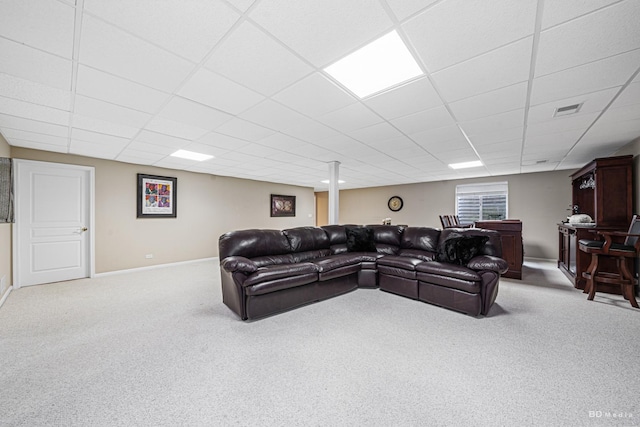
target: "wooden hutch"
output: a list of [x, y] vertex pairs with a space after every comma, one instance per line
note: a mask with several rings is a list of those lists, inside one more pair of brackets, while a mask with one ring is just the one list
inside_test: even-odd
[[[559, 236], [559, 244], [558, 267], [572, 282], [577, 289], [584, 289], [586, 281], [581, 274], [587, 270], [591, 260], [591, 256], [579, 250], [577, 242], [581, 239], [598, 239], [593, 230], [612, 230], [627, 231], [631, 222], [633, 211], [633, 203], [632, 182], [633, 178], [632, 163], [633, 155], [596, 159], [571, 175], [572, 185], [572, 213], [587, 214], [593, 218], [594, 223], [582, 225], [564, 223], [558, 224]], [[601, 291], [620, 294], [619, 286], [609, 286], [602, 284], [597, 289]], [[601, 264], [605, 270], [615, 271], [615, 263], [611, 260], [605, 260], [613, 263], [609, 265]]]
[[509, 266], [509, 270], [501, 276], [508, 278], [522, 279], [523, 252], [522, 229], [522, 223], [520, 220], [508, 219], [506, 220], [499, 220], [479, 221], [475, 222], [475, 227], [485, 229], [498, 231], [501, 237], [502, 256], [507, 262]]

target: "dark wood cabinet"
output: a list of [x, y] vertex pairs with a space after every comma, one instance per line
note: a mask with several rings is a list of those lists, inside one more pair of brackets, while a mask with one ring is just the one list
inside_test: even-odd
[[523, 250], [522, 233], [522, 222], [519, 220], [497, 220], [495, 221], [479, 221], [474, 224], [478, 228], [494, 230], [499, 232], [501, 237], [502, 253], [503, 257], [509, 265], [509, 270], [502, 277], [522, 279]]
[[[594, 223], [587, 225], [574, 225], [563, 223], [558, 225], [559, 236], [558, 267], [572, 282], [577, 289], [584, 289], [587, 280], [582, 277], [583, 272], [587, 270], [591, 260], [590, 255], [580, 251], [577, 244], [580, 239], [597, 239], [594, 230], [615, 230], [626, 231], [631, 221], [633, 210], [632, 182], [633, 178], [633, 156], [624, 156], [596, 159], [571, 175], [572, 191], [572, 209], [574, 213], [587, 214], [593, 218]], [[619, 287], [615, 286], [608, 287], [604, 285], [597, 290], [613, 293], [620, 293]], [[615, 271], [615, 264], [603, 266], [604, 271]]]

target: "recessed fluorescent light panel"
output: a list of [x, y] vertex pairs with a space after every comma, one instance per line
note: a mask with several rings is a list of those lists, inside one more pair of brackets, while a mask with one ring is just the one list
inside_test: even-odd
[[199, 161], [203, 161], [208, 160], [214, 157], [215, 156], [210, 155], [193, 152], [185, 150], [179, 150], [171, 154], [171, 156], [191, 160]]
[[331, 76], [359, 97], [362, 98], [389, 88], [424, 74], [422, 70], [413, 57], [396, 31], [395, 30], [365, 46], [324, 69]]
[[450, 168], [455, 169], [460, 169], [478, 167], [483, 165], [481, 161], [477, 160], [477, 161], [464, 162], [458, 163], [453, 163], [448, 165]]
[[[320, 182], [327, 184], [331, 183], [330, 182], [330, 180], [323, 180]], [[338, 180], [338, 183], [341, 184], [345, 183], [346, 182], [342, 180]]]

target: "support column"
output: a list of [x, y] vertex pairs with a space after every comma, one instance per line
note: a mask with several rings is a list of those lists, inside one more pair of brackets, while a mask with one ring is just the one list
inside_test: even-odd
[[339, 223], [339, 167], [340, 162], [336, 161], [328, 162], [329, 168], [329, 178], [328, 211], [328, 222], [331, 226]]

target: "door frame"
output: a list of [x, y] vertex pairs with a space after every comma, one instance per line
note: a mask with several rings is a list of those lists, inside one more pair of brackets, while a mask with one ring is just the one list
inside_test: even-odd
[[[14, 176], [19, 177], [18, 173], [20, 169], [21, 165], [27, 165], [47, 167], [55, 166], [54, 167], [72, 170], [79, 170], [88, 172], [88, 205], [88, 241], [86, 246], [88, 251], [87, 257], [89, 278], [95, 277], [95, 167], [52, 162], [39, 161], [19, 159], [13, 159], [14, 169]], [[16, 289], [21, 287], [20, 275], [18, 259], [21, 247], [20, 234], [19, 228], [17, 224], [21, 217], [22, 213], [20, 210], [21, 184], [17, 178], [14, 182], [14, 194], [15, 198], [14, 203], [14, 217], [16, 222], [12, 227], [12, 252], [13, 288]]]

